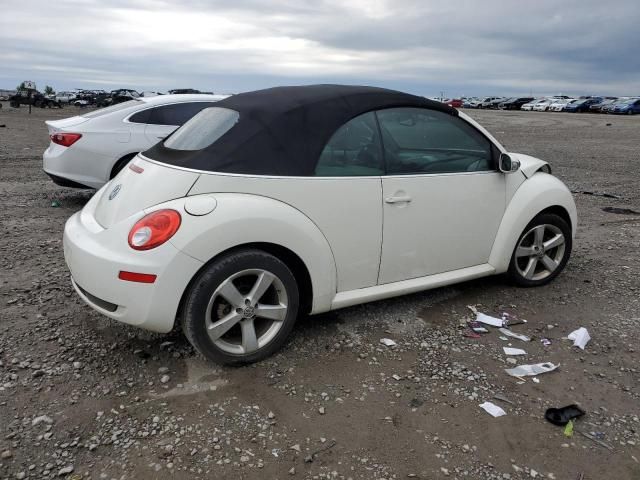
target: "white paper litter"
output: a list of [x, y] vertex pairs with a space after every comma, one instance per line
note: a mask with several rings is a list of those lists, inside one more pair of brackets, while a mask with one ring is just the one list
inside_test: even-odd
[[395, 346], [396, 344], [397, 343], [393, 340], [388, 338], [382, 338], [381, 340], [380, 338], [380, 343], [384, 344], [384, 345], [389, 347], [391, 346]]
[[521, 365], [511, 369], [505, 369], [506, 373], [510, 375], [515, 377], [532, 376], [550, 372], [558, 368], [559, 365], [555, 365], [551, 363], [542, 363], [538, 364], [526, 365]]
[[499, 331], [503, 334], [507, 336], [519, 339], [523, 341], [529, 342], [531, 339], [530, 337], [512, 332], [512, 331], [505, 328], [500, 328]]
[[522, 349], [506, 347], [503, 347], [504, 353], [507, 355], [526, 355], [526, 351]]
[[485, 403], [478, 405], [482, 408], [488, 413], [494, 417], [498, 417], [506, 415], [506, 412], [500, 407], [496, 405], [491, 402], [483, 402]]
[[567, 338], [574, 341], [574, 346], [578, 346], [580, 349], [584, 350], [585, 346], [589, 342], [591, 338], [586, 328], [582, 327], [570, 333]]
[[482, 313], [477, 313], [477, 316], [476, 321], [489, 325], [497, 327], [503, 327], [505, 322], [501, 319], [496, 318], [486, 315]]

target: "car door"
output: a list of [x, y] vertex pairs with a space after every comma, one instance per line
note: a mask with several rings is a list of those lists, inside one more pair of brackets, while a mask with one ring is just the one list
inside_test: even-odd
[[214, 102], [184, 102], [158, 106], [149, 110], [149, 116], [145, 131], [147, 139], [152, 145], [165, 138], [191, 118], [203, 109], [214, 105]]
[[483, 134], [470, 124], [457, 116], [438, 111], [418, 108], [398, 108], [378, 111], [377, 115], [384, 147], [386, 174], [382, 179], [383, 199], [383, 238], [379, 284], [383, 284], [431, 275], [487, 263], [494, 240], [505, 209], [505, 177], [496, 169], [498, 150]]

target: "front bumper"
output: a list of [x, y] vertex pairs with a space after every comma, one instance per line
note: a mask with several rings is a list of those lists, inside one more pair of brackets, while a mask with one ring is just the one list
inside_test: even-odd
[[[149, 251], [135, 251], [128, 246], [127, 235], [130, 228], [141, 216], [136, 215], [104, 230], [91, 215], [91, 201], [82, 211], [75, 214], [66, 223], [63, 241], [65, 259], [71, 273], [73, 285], [77, 293], [86, 303], [99, 312], [118, 321], [149, 330], [164, 333], [172, 330], [183, 292], [203, 263], [181, 252], [169, 242]], [[158, 275], [154, 283], [146, 284], [121, 280], [117, 277], [120, 271], [144, 273]]]

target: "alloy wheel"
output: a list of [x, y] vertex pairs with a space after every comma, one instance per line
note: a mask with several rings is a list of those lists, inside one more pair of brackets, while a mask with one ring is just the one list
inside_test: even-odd
[[211, 296], [206, 311], [206, 330], [212, 342], [225, 353], [240, 355], [250, 354], [265, 346], [273, 340], [282, 327], [288, 311], [288, 298], [283, 282], [271, 272], [261, 269], [251, 269], [238, 272], [229, 277], [221, 283]]
[[521, 239], [516, 249], [515, 256], [515, 265], [518, 272], [524, 279], [536, 281], [544, 279], [551, 275], [558, 268], [562, 261], [565, 253], [565, 238], [563, 233], [557, 226], [549, 224], [541, 224], [530, 229]]

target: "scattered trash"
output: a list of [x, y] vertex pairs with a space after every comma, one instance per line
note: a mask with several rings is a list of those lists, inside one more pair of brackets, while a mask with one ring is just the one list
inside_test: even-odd
[[60, 207], [60, 203], [57, 201], [55, 200], [51, 202], [51, 207], [55, 208]]
[[503, 347], [504, 353], [507, 355], [526, 355], [526, 351], [521, 349], [508, 347]]
[[281, 452], [281, 449], [277, 448], [273, 448], [271, 452], [273, 456], [277, 458], [278, 457], [280, 452]]
[[504, 336], [500, 336], [499, 339], [504, 341], [508, 341], [508, 338]]
[[585, 346], [589, 342], [591, 338], [586, 328], [582, 327], [570, 333], [567, 338], [574, 341], [574, 346], [578, 346], [580, 349], [584, 350]]
[[576, 405], [572, 404], [561, 408], [550, 408], [546, 410], [545, 414], [545, 418], [550, 422], [554, 424], [559, 426], [563, 426], [567, 424], [570, 420], [583, 416], [586, 412]]
[[470, 321], [472, 322], [468, 322], [469, 327], [473, 332], [478, 333], [490, 333], [488, 332], [490, 331], [481, 325], [483, 324], [477, 321]]
[[542, 338], [541, 341], [542, 345], [546, 347], [551, 345], [552, 343], [550, 339], [546, 338]]
[[497, 400], [502, 401], [509, 404], [513, 405], [517, 405], [512, 401], [503, 395], [498, 393], [499, 394], [495, 394], [493, 398]]
[[539, 364], [525, 365], [521, 365], [515, 368], [505, 370], [508, 374], [515, 377], [532, 376], [550, 372], [558, 368], [559, 365], [555, 365], [551, 363], [541, 363]]
[[506, 329], [508, 328], [500, 328], [499, 330], [502, 334], [507, 336], [510, 337], [516, 338], [523, 341], [529, 342], [531, 339], [530, 337], [512, 332], [513, 331]]
[[395, 346], [396, 346], [396, 342], [394, 340], [387, 338], [382, 338], [381, 340], [380, 338], [380, 343], [381, 343], [388, 347]]
[[481, 335], [475, 332], [469, 328], [464, 331], [463, 335], [468, 338], [473, 338], [478, 339], [476, 338], [481, 338]]
[[473, 313], [473, 314], [477, 315], [478, 314], [477, 307], [476, 309], [475, 305], [467, 305], [467, 309], [468, 307]]
[[633, 215], [640, 215], [640, 212], [630, 209], [626, 208], [610, 207], [605, 207], [601, 209], [605, 212], [614, 214]]
[[483, 402], [485, 403], [479, 405], [481, 408], [494, 417], [498, 417], [506, 415], [506, 412], [500, 407], [490, 402]]
[[401, 380], [402, 377], [398, 376], [400, 375], [394, 374], [393, 373], [392, 378], [397, 381]]
[[533, 377], [535, 378], [532, 378], [532, 381], [537, 384], [541, 383], [540, 382], [540, 381], [537, 377]]
[[568, 420], [570, 421], [566, 424], [563, 434], [564, 432], [565, 437], [569, 437], [567, 438], [573, 437], [573, 433], [574, 429], [573, 430], [574, 424], [573, 420]]
[[504, 325], [504, 320], [492, 317], [482, 313], [477, 313], [476, 323], [477, 322], [497, 327], [503, 327]]
[[6, 128], [6, 124], [0, 124], [0, 128]]
[[509, 327], [514, 325], [523, 324], [527, 323], [527, 320], [518, 318], [518, 317], [514, 315], [507, 312], [503, 312], [502, 315], [502, 319], [505, 327]]

